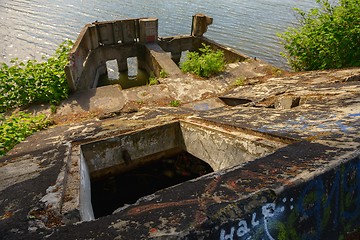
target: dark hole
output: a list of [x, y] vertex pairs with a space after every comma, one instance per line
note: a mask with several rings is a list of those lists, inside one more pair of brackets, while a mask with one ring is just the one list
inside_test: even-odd
[[292, 103], [291, 108], [296, 107], [298, 107], [300, 104], [300, 97], [296, 97], [292, 99]]
[[224, 97], [220, 97], [220, 98], [226, 105], [231, 106], [236, 106], [246, 104], [252, 102], [252, 101], [247, 99], [233, 98]]
[[127, 204], [132, 204], [142, 197], [153, 193], [157, 191], [206, 174], [214, 171], [207, 163], [197, 158], [186, 152], [182, 152], [182, 153], [154, 161], [127, 172], [109, 176], [91, 181], [91, 192], [92, 204], [95, 218], [97, 218], [111, 214], [115, 210]]

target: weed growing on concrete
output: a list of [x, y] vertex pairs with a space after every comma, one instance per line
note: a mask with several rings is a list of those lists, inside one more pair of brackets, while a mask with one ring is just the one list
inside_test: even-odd
[[163, 78], [167, 78], [169, 75], [166, 71], [162, 69], [160, 72], [160, 77]]
[[173, 100], [170, 102], [170, 106], [175, 107], [176, 107], [180, 106], [181, 102], [178, 100]]
[[211, 49], [208, 45], [203, 44], [202, 43], [203, 47], [199, 49], [199, 52], [190, 52], [186, 55], [186, 59], [181, 65], [181, 70], [184, 72], [189, 72], [197, 75], [203, 77], [207, 78], [220, 72], [225, 69], [225, 60], [223, 51], [219, 50], [215, 51]]
[[50, 120], [49, 122], [44, 114], [41, 114], [36, 116], [22, 112], [17, 112], [19, 113], [15, 113], [8, 117], [6, 117], [2, 114], [0, 114], [0, 156], [4, 155], [10, 150], [17, 144], [24, 140], [33, 133], [46, 127], [50, 125]]
[[151, 72], [149, 78], [149, 85], [148, 83], [149, 86], [156, 85], [158, 84], [158, 80], [155, 76], [154, 73]]
[[236, 86], [243, 86], [245, 82], [245, 78], [241, 77], [237, 78], [239, 79], [236, 79], [233, 85]]
[[13, 59], [10, 65], [3, 63], [0, 66], [0, 113], [17, 107], [39, 102], [44, 103], [59, 104], [61, 100], [66, 99], [68, 95], [68, 87], [64, 69], [65, 66], [68, 62], [68, 54], [73, 44], [69, 39], [60, 45], [53, 56], [42, 62], [38, 62], [37, 60], [29, 60], [26, 62], [21, 62], [17, 59]]

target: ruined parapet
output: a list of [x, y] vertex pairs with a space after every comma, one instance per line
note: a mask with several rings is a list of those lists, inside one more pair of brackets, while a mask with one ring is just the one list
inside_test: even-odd
[[158, 39], [158, 19], [156, 18], [147, 18], [145, 19], [140, 19], [139, 22], [139, 42], [144, 44], [147, 43], [153, 43], [157, 41]]
[[[136, 44], [144, 44], [157, 41], [158, 35], [158, 20], [155, 18], [141, 18], [137, 19], [130, 19], [114, 21], [96, 22], [85, 25], [78, 37], [69, 55], [69, 64], [65, 67], [69, 88], [73, 91], [81, 89], [88, 89], [96, 87], [99, 76], [106, 73], [106, 61], [116, 59], [120, 68], [125, 69], [128, 67], [122, 63], [129, 57], [134, 57], [138, 55], [136, 48]], [[108, 48], [115, 50], [116, 54], [109, 53]]]
[[192, 19], [192, 27], [191, 34], [192, 36], [201, 37], [207, 30], [208, 26], [212, 24], [213, 22], [213, 18], [210, 17], [200, 13], [195, 15], [194, 15]]

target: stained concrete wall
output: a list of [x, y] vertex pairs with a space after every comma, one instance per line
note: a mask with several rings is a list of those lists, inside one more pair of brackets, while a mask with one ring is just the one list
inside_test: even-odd
[[147, 161], [157, 160], [163, 155], [184, 150], [208, 163], [212, 167], [214, 171], [244, 163], [259, 157], [265, 156], [286, 145], [280, 139], [276, 141], [256, 136], [240, 131], [233, 131], [232, 135], [219, 127], [209, 126], [205, 127], [194, 123], [182, 121], [159, 126], [152, 128], [91, 143], [86, 144], [81, 146], [82, 155], [87, 163], [90, 174], [95, 177], [99, 174], [105, 174], [116, 171], [125, 171], [131, 167], [135, 167], [140, 164]]
[[[126, 50], [137, 48], [131, 44], [154, 42], [157, 41], [158, 35], [157, 31], [158, 27], [157, 19], [152, 18], [140, 19], [130, 19], [114, 21], [99, 22], [95, 22], [91, 24], [87, 24], [81, 31], [69, 54], [69, 64], [65, 67], [69, 88], [74, 91], [87, 89], [96, 87], [96, 83], [98, 76], [105, 73], [104, 68], [104, 64], [108, 60], [118, 60], [119, 64], [127, 58], [137, 56], [137, 54], [129, 54]], [[109, 48], [115, 52], [108, 51]], [[119, 53], [119, 47], [122, 49]], [[93, 53], [95, 50], [97, 53]]]
[[81, 150], [88, 167], [90, 174], [94, 177], [116, 172], [117, 171], [125, 171], [147, 161], [151, 161], [154, 157], [159, 158], [153, 154], [169, 151], [176, 151], [176, 148], [179, 148], [182, 138], [180, 135], [178, 123], [172, 123], [141, 131], [119, 136], [88, 144], [82, 145]]
[[218, 171], [222, 169], [242, 164], [260, 157], [264, 156], [273, 152], [277, 149], [287, 145], [279, 141], [273, 141], [255, 136], [239, 131], [233, 131], [231, 135], [225, 130], [218, 127], [216, 129], [210, 125], [206, 127], [192, 123], [182, 122], [180, 123], [183, 140], [184, 149], [196, 157], [205, 161], [212, 167], [214, 171]]
[[[359, 234], [352, 237], [346, 233], [360, 228], [360, 157], [356, 156], [347, 162], [325, 172], [311, 179], [284, 190], [271, 201], [264, 203], [257, 207], [252, 211], [235, 220], [231, 217], [232, 220], [222, 224], [210, 236], [211, 239], [227, 240], [238, 239], [358, 239]], [[239, 208], [239, 205], [233, 208]]]

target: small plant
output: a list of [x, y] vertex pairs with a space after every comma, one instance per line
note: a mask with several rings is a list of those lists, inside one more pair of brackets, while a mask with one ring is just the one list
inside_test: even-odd
[[56, 51], [54, 55], [43, 62], [38, 62], [35, 60], [29, 60], [26, 62], [21, 62], [17, 59], [13, 59], [10, 66], [4, 63], [0, 64], [0, 113], [18, 107], [38, 102], [55, 104], [59, 104], [61, 100], [66, 99], [68, 95], [68, 87], [64, 69], [65, 66], [68, 62], [68, 53], [72, 46], [72, 42], [69, 40], [62, 43]]
[[234, 83], [234, 86], [243, 86], [245, 81], [245, 78], [241, 77], [237, 79], [236, 79]]
[[46, 116], [42, 114], [35, 116], [22, 112], [17, 112], [6, 118], [3, 114], [0, 114], [0, 156], [4, 155], [16, 145], [24, 140], [33, 133], [46, 127], [50, 125], [50, 121], [46, 119]]
[[167, 78], [169, 75], [163, 68], [160, 72], [160, 77], [163, 78]]
[[57, 112], [57, 106], [53, 104], [50, 106], [51, 113], [54, 114]]
[[153, 72], [151, 72], [149, 78], [149, 85], [148, 83], [149, 86], [156, 85], [158, 84], [158, 80], [155, 76]]
[[203, 77], [207, 78], [220, 72], [225, 69], [225, 60], [223, 51], [219, 50], [215, 51], [211, 49], [208, 45], [203, 44], [202, 43], [203, 47], [199, 49], [199, 52], [188, 52], [186, 56], [186, 60], [181, 64], [181, 70], [184, 72], [189, 72], [197, 75]]
[[178, 100], [173, 100], [170, 102], [170, 106], [175, 107], [181, 106], [180, 105], [181, 102]]
[[144, 105], [145, 103], [145, 101], [143, 100], [138, 100], [137, 103], [139, 105]]

